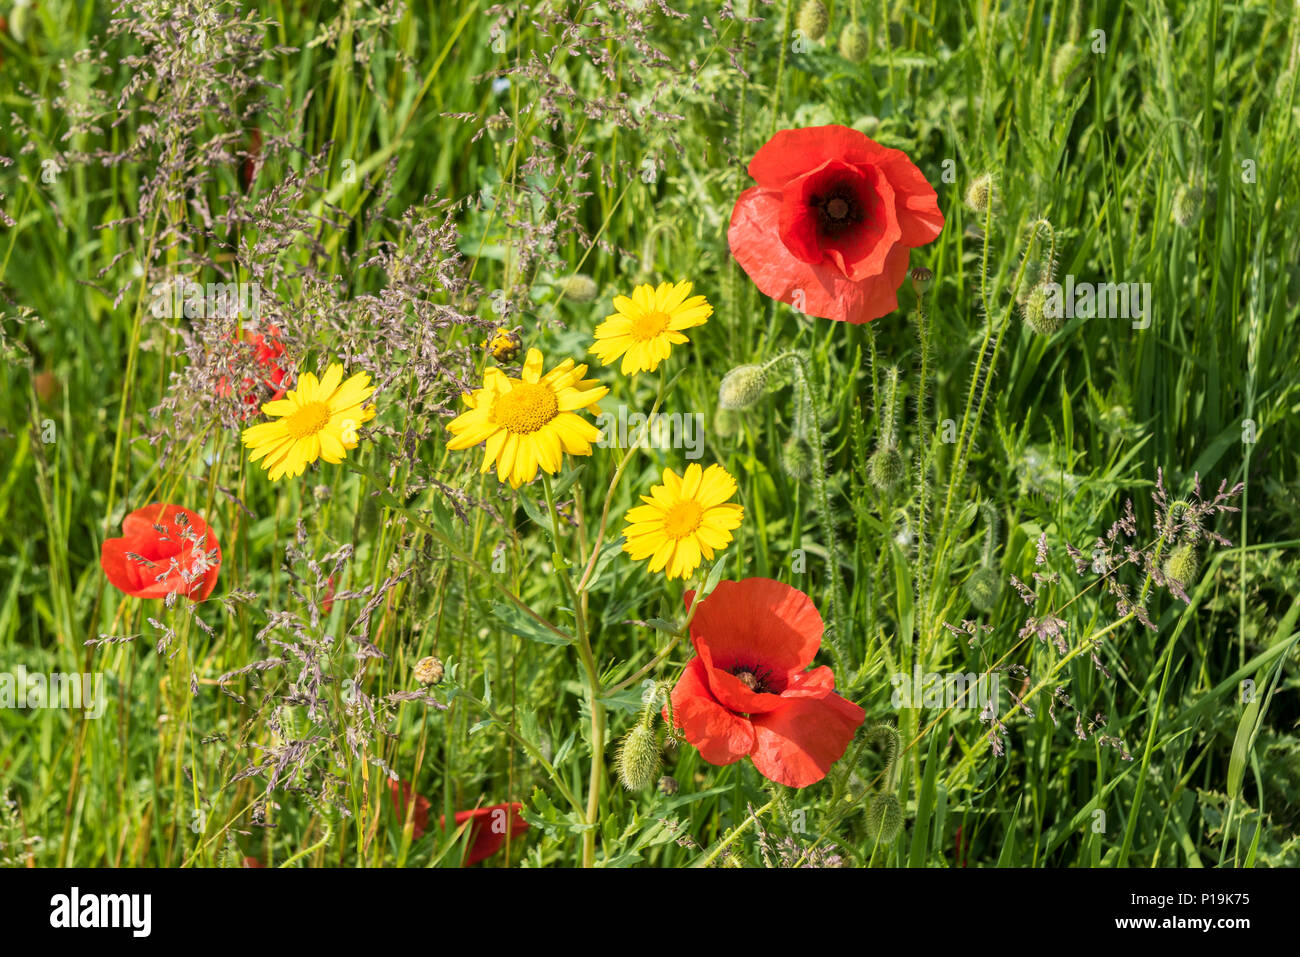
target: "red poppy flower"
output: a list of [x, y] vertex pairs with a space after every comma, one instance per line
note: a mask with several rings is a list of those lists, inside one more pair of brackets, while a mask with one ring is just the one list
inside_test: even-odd
[[[400, 782], [389, 779], [390, 795], [399, 820], [404, 826], [407, 813], [407, 803], [411, 797], [411, 784], [405, 781]], [[427, 831], [430, 801], [422, 795], [416, 795], [414, 801], [414, 808], [412, 812], [413, 839], [419, 839]]]
[[101, 565], [110, 582], [125, 594], [142, 598], [161, 598], [173, 593], [185, 595], [195, 602], [206, 600], [215, 586], [221, 561], [221, 549], [213, 531], [196, 512], [176, 505], [152, 504], [136, 510], [125, 517], [122, 524], [123, 537], [107, 539], [101, 548]]
[[897, 308], [897, 290], [907, 274], [910, 248], [928, 244], [939, 235], [945, 223], [933, 188], [904, 152], [885, 148], [851, 127], [828, 126], [778, 131], [757, 153], [747, 169], [758, 185], [743, 192], [733, 210], [728, 236], [732, 255], [764, 294], [813, 316], [864, 324]]
[[[253, 359], [264, 372], [264, 378], [260, 384], [250, 377], [244, 377], [242, 381], [244, 409], [242, 417], [247, 419], [257, 414], [262, 402], [279, 400], [285, 396], [288, 386], [292, 385], [292, 377], [286, 366], [290, 364], [284, 359], [286, 353], [283, 344], [278, 340], [279, 332], [275, 326], [268, 326], [266, 336], [246, 329], [237, 331], [231, 338], [235, 341], [244, 344], [252, 353]], [[231, 391], [229, 380], [222, 376], [216, 386], [217, 395], [229, 395]]]
[[[797, 589], [772, 579], [750, 578], [738, 582], [722, 581], [699, 605], [689, 628], [697, 656], [690, 662], [671, 693], [671, 718], [709, 764], [728, 765], [748, 755], [759, 772], [774, 782], [801, 789], [822, 779], [834, 762], [840, 758], [865, 718], [865, 711], [834, 692], [834, 673], [825, 665], [806, 672], [819, 649], [824, 622], [809, 598]], [[694, 594], [688, 591], [686, 601], [689, 606]]]
[[[473, 865], [497, 853], [507, 836], [513, 838], [530, 827], [520, 814], [522, 803], [494, 805], [456, 813], [453, 822], [457, 828], [469, 822], [470, 842], [469, 850], [463, 866]], [[445, 816], [440, 821], [440, 826], [445, 826]]]

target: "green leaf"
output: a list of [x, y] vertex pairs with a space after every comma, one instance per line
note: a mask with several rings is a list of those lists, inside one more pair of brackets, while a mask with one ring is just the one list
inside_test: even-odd
[[500, 602], [494, 602], [492, 606], [492, 614], [507, 627], [510, 632], [520, 637], [546, 644], [563, 645], [572, 643], [572, 639], [558, 635], [524, 614], [517, 607]]

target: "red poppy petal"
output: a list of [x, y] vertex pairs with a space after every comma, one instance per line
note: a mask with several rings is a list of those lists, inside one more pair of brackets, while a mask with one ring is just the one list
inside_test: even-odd
[[[112, 584], [127, 594], [138, 598], [162, 598], [172, 593], [185, 593], [194, 601], [206, 600], [215, 587], [221, 560], [221, 550], [214, 533], [203, 518], [192, 510], [178, 505], [154, 503], [135, 510], [124, 517], [122, 525], [125, 534], [122, 538], [107, 539], [101, 549], [101, 566]], [[200, 540], [210, 565], [187, 582], [185, 576], [193, 572], [198, 563], [195, 542]], [[128, 556], [128, 552], [154, 563], [152, 568]], [[178, 524], [177, 518], [182, 512], [187, 517], [184, 524]], [[155, 526], [162, 526], [164, 530], [161, 534]]]
[[[528, 822], [521, 817], [522, 804], [517, 803], [499, 804], [456, 813], [454, 819], [456, 828], [470, 821], [470, 846], [463, 864], [469, 867], [497, 853], [508, 836], [512, 839], [529, 828]], [[445, 827], [445, 816], [440, 818], [440, 827]]]
[[748, 166], [748, 172], [762, 188], [779, 190], [790, 180], [806, 173], [831, 159], [854, 165], [874, 165], [885, 158], [888, 151], [859, 131], [839, 124], [778, 131], [757, 153]]
[[801, 671], [811, 663], [819, 648], [824, 626], [820, 615], [807, 595], [787, 584], [766, 578], [750, 578], [739, 581], [722, 581], [698, 606], [690, 628], [692, 640], [698, 650], [706, 644], [714, 667], [728, 672], [739, 666], [759, 669], [784, 676], [794, 671]]
[[802, 698], [823, 698], [834, 691], [835, 681], [832, 669], [827, 666], [821, 666], [810, 671], [802, 672], [792, 677], [784, 691], [780, 695], [781, 699]]
[[[407, 813], [407, 804], [411, 797], [411, 786], [409, 782], [389, 779], [390, 796], [399, 821], [404, 826]], [[422, 795], [416, 795], [412, 814], [413, 839], [419, 839], [427, 830], [430, 801]]]
[[751, 756], [758, 771], [772, 781], [799, 789], [821, 780], [834, 762], [842, 756], [865, 717], [864, 710], [837, 694], [831, 694], [819, 699], [795, 698], [781, 710], [753, 718], [756, 746]]
[[811, 265], [797, 260], [779, 239], [780, 194], [754, 187], [742, 193], [733, 211], [728, 237], [732, 254], [761, 292], [773, 299], [789, 304], [806, 315], [863, 324], [897, 309], [897, 290], [907, 276], [909, 249], [897, 243], [887, 255], [882, 275], [858, 282], [847, 279], [833, 263]]
[[909, 247], [918, 247], [929, 243], [939, 236], [945, 224], [945, 219], [938, 206], [937, 194], [922, 172], [901, 150], [886, 150], [887, 157], [877, 165], [889, 181], [896, 194], [895, 208], [901, 231], [900, 243]]
[[[688, 742], [698, 749], [705, 760], [713, 765], [729, 765], [749, 754], [754, 745], [754, 730], [750, 720], [730, 712], [714, 699], [708, 687], [703, 660], [698, 657], [692, 659], [674, 687], [670, 697], [672, 705], [671, 718], [682, 731]], [[663, 713], [665, 720], [670, 720], [669, 708], [665, 706]]]
[[142, 585], [139, 575], [140, 565], [127, 557], [126, 553], [131, 550], [126, 538], [105, 539], [101, 547], [101, 567], [112, 585], [127, 594], [134, 594]]

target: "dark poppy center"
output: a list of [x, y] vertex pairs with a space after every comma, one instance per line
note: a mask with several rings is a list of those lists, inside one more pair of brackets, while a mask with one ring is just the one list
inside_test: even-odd
[[736, 666], [731, 672], [746, 688], [756, 693], [765, 693], [768, 689], [767, 674], [758, 669], [745, 666]]
[[833, 187], [823, 195], [812, 196], [811, 202], [817, 214], [819, 232], [824, 236], [834, 238], [858, 225], [866, 218], [863, 206], [851, 185], [845, 183]]

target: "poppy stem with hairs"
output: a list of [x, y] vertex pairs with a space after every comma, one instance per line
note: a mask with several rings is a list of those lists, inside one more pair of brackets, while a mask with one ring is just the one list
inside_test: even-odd
[[821, 406], [814, 388], [810, 358], [802, 352], [793, 351], [779, 354], [765, 364], [765, 368], [772, 368], [781, 363], [788, 363], [794, 371], [795, 388], [801, 390], [804, 407], [808, 409], [814, 426], [807, 438], [813, 458], [810, 479], [814, 494], [814, 504], [820, 520], [826, 553], [827, 571], [830, 585], [829, 592], [832, 621], [826, 635], [835, 663], [835, 669], [843, 674], [849, 674], [846, 652], [847, 620], [846, 611], [846, 600], [839, 562], [838, 548], [826, 479], [825, 457], [821, 433], [823, 419]]

